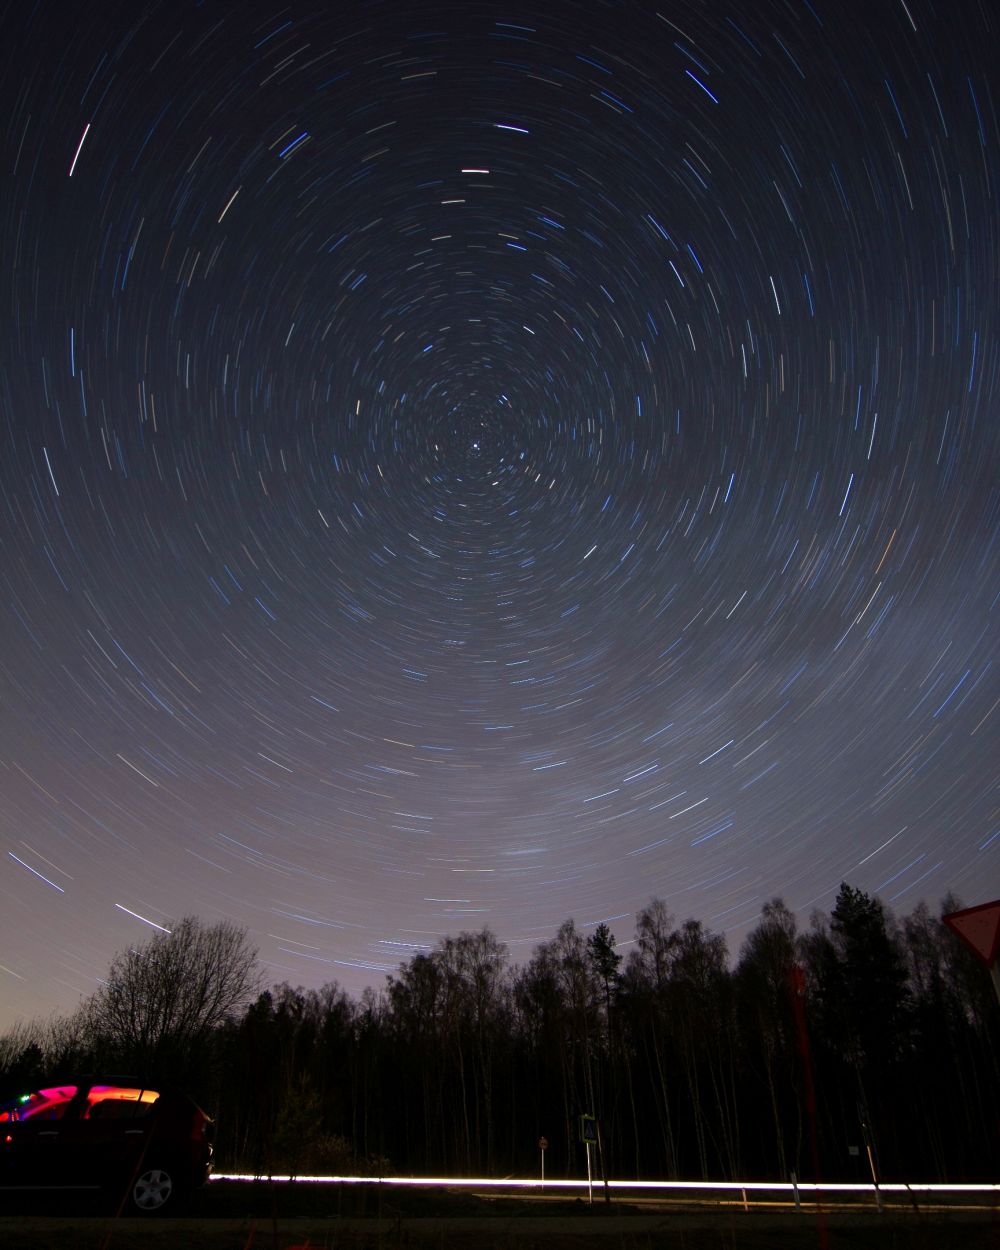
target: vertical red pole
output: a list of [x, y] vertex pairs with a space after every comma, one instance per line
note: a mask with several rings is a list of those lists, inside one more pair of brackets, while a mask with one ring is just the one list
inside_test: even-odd
[[[809, 1121], [815, 1183], [820, 1184], [820, 1163], [816, 1100], [808, 1032], [804, 1006], [806, 983], [804, 968], [795, 964], [790, 973], [792, 995], [802, 1067], [806, 1108]], [[826, 1214], [818, 1188], [816, 1194], [818, 1231], [821, 1250], [828, 1250], [828, 1239]]]

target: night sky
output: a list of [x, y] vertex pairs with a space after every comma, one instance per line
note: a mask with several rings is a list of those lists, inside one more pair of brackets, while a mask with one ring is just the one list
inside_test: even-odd
[[780, 893], [804, 922], [849, 880], [902, 912], [953, 889], [968, 905], [1000, 895], [998, 616], [1000, 612], [1000, 17], [992, 1], [499, 4], [48, 3], [8, 5], [0, 40], [0, 851], [0, 1024], [68, 1008], [95, 989], [113, 954], [185, 914], [246, 924], [271, 980], [360, 990], [445, 935], [489, 925], [522, 960], [567, 917], [631, 938], [635, 912], [653, 896], [725, 933], [735, 954], [766, 900]]

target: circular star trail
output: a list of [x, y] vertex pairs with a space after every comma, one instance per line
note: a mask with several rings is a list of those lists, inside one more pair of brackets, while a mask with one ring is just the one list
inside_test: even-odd
[[112, 953], [185, 913], [247, 925], [273, 979], [360, 988], [443, 935], [488, 924], [522, 956], [568, 916], [631, 936], [631, 915], [654, 895], [738, 941], [778, 893], [805, 919], [847, 879], [902, 909], [953, 890], [972, 903], [997, 892], [1000, 831], [996, 790], [1000, 284], [996, 13], [979, 3], [689, 5], [103, 4], [90, 11], [44, 1], [4, 17], [0, 525], [0, 975], [9, 1019], [69, 1006], [96, 987]]

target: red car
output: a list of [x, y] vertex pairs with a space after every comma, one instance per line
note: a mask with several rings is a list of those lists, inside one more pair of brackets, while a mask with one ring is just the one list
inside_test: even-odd
[[100, 1190], [129, 1214], [152, 1214], [171, 1210], [182, 1196], [206, 1182], [211, 1170], [211, 1120], [186, 1094], [162, 1084], [151, 1086], [140, 1078], [117, 1076], [86, 1076], [75, 1081], [55, 1083], [0, 1104], [0, 1191]]

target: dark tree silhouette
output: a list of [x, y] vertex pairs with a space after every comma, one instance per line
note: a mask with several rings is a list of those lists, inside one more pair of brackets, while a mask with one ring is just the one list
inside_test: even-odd
[[880, 900], [845, 883], [829, 916], [818, 915], [803, 935], [780, 898], [767, 902], [730, 970], [723, 938], [693, 919], [677, 925], [663, 901], [655, 898], [637, 913], [634, 939], [623, 962], [607, 924], [585, 932], [569, 919], [518, 968], [489, 929], [446, 938], [402, 963], [382, 990], [369, 989], [355, 1002], [335, 984], [313, 991], [282, 985], [256, 995], [254, 954], [241, 930], [189, 920], [114, 960], [106, 985], [71, 1016], [16, 1028], [0, 1040], [0, 1084], [13, 1095], [48, 1076], [134, 1065], [184, 1082], [217, 1120], [217, 1164], [256, 1172], [327, 1171], [537, 1175], [539, 1137], [547, 1138], [549, 1174], [582, 1175], [586, 1165], [577, 1127], [582, 1111], [599, 1116], [601, 1168], [616, 1177], [808, 1176], [859, 1179], [866, 1161], [848, 1150], [869, 1140], [884, 1178], [989, 1178], [1000, 1165], [1000, 1018], [989, 977], [954, 935], [922, 904], [898, 925]]
[[83, 1015], [94, 1049], [109, 1062], [145, 1070], [154, 1066], [182, 1073], [197, 1067], [215, 1030], [246, 1007], [257, 991], [259, 976], [256, 950], [248, 941], [246, 930], [224, 920], [208, 927], [194, 917], [185, 917], [165, 933], [158, 933], [144, 945], [118, 953], [112, 962], [106, 981], [84, 1006]]

